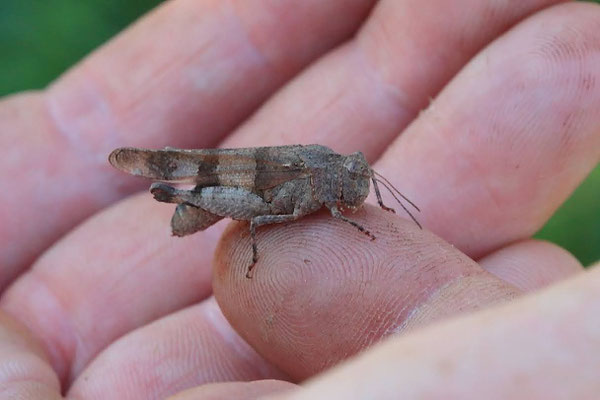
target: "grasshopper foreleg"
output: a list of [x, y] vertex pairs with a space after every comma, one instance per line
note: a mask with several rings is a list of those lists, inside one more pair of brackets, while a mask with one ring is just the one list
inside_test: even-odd
[[337, 206], [338, 205], [328, 205], [327, 207], [330, 209], [331, 215], [335, 218], [339, 219], [350, 224], [355, 227], [361, 232], [368, 236], [371, 240], [375, 240], [375, 236], [372, 234], [365, 228], [357, 222], [350, 219], [344, 216], [339, 210]]

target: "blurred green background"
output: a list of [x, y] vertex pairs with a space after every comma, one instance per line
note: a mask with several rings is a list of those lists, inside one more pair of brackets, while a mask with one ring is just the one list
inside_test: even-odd
[[[162, 1], [156, 0], [131, 0], [127, 1], [105, 0], [0, 0], [0, 96], [28, 89], [42, 88], [71, 65], [126, 26], [139, 16]], [[600, 259], [600, 166], [598, 166], [587, 179], [536, 236], [557, 243], [571, 251], [586, 265]]]

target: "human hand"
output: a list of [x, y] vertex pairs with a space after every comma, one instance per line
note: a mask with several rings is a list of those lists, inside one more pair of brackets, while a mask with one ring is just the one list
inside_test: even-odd
[[[7, 98], [0, 106], [0, 143], [9, 155], [0, 160], [2, 182], [16, 182], [1, 206], [2, 220], [0, 348], [3, 392], [30, 398], [59, 398], [61, 390], [74, 398], [160, 398], [194, 386], [215, 382], [181, 394], [179, 398], [246, 398], [285, 389], [342, 361], [387, 335], [395, 337], [344, 367], [325, 374], [293, 396], [375, 398], [451, 394], [459, 396], [564, 394], [582, 398], [596, 390], [589, 376], [597, 370], [598, 270], [593, 270], [541, 294], [508, 302], [521, 294], [576, 274], [581, 268], [570, 255], [553, 245], [528, 240], [600, 159], [598, 70], [599, 7], [588, 4], [567, 4], [535, 12], [558, 2], [536, 0], [509, 6], [508, 2], [416, 3], [381, 1], [368, 16], [372, 2], [231, 2], [180, 1], [169, 2], [66, 74], [46, 91]], [[222, 227], [181, 239], [168, 237], [170, 206], [155, 203], [146, 192], [105, 207], [147, 184], [110, 169], [105, 158], [115, 146], [176, 147], [251, 146], [319, 142], [343, 153], [362, 150], [375, 166], [423, 209], [424, 232], [403, 219], [368, 206], [354, 216], [378, 236], [374, 243], [322, 213], [291, 224], [262, 228], [257, 236], [262, 255], [251, 281], [243, 277], [250, 253], [246, 224], [233, 224], [214, 253]], [[499, 303], [507, 305], [455, 319], [450, 317]], [[555, 378], [571, 374], [568, 383]]]

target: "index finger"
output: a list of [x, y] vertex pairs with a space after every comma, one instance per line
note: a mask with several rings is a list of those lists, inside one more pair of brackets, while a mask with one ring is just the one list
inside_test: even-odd
[[574, 2], [553, 7], [538, 13], [517, 25], [482, 51], [451, 81], [431, 104], [388, 149], [376, 166], [381, 173], [391, 175], [394, 183], [400, 182], [409, 194], [416, 193], [415, 200], [426, 212], [421, 215], [424, 225], [472, 257], [478, 258], [505, 245], [531, 236], [543, 225], [600, 160], [599, 117], [600, 97], [594, 87], [599, 78], [598, 24], [600, 20], [600, 7], [594, 4]]

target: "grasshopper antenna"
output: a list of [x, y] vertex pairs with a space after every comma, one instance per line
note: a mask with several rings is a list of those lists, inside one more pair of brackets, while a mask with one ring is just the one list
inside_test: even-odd
[[[375, 175], [379, 178], [375, 178], [387, 188], [390, 193], [393, 191], [390, 188], [390, 187], [400, 196], [419, 212], [422, 211], [415, 204], [398, 190], [389, 180], [377, 172], [373, 170], [372, 170]], [[387, 183], [387, 185], [384, 184]]]
[[398, 203], [420, 229], [422, 229], [422, 226], [414, 216], [407, 208], [396, 194], [397, 193], [400, 197], [406, 201], [418, 211], [420, 212], [420, 209], [410, 200], [405, 196], [396, 188], [384, 177], [380, 174], [373, 170], [371, 170], [373, 174], [376, 174], [379, 178], [372, 174], [372, 179], [374, 184], [375, 190], [379, 203], [381, 207], [387, 210], [393, 210], [383, 205], [383, 204], [379, 190], [376, 183], [381, 183], [390, 193]]

